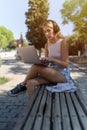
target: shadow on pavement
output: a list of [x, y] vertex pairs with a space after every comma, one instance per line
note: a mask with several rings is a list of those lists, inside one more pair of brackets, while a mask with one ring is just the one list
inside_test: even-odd
[[21, 74], [26, 74], [27, 73], [29, 68], [30, 68], [31, 65], [29, 64], [25, 64], [19, 60], [13, 59], [3, 59], [2, 62], [2, 67], [4, 65], [9, 67], [8, 73]]

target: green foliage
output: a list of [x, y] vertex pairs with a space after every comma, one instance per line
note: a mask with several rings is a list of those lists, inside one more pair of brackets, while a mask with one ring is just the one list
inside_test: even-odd
[[83, 36], [82, 38], [78, 33], [75, 33], [70, 36], [67, 36], [66, 38], [69, 48], [69, 55], [78, 55], [78, 51], [82, 52], [80, 53], [83, 54], [84, 48], [84, 46], [87, 42], [86, 38], [85, 40]]
[[85, 38], [86, 39], [87, 39], [87, 35], [86, 37], [87, 31], [87, 0], [72, 0], [74, 1], [70, 0], [66, 0], [63, 5], [63, 9], [61, 11], [63, 20], [63, 24], [68, 24], [69, 20], [70, 21], [74, 24], [74, 31], [79, 33], [80, 36]]
[[4, 84], [9, 81], [9, 79], [5, 77], [0, 77], [0, 85]]
[[69, 54], [72, 55], [77, 55], [79, 50], [81, 53], [82, 55], [83, 53], [84, 45], [87, 44], [87, 35], [86, 37], [87, 33], [87, 0], [66, 0], [63, 5], [63, 9], [61, 11], [63, 20], [63, 24], [68, 24], [68, 22], [72, 22], [74, 24], [74, 28], [73, 31], [76, 32], [72, 35], [68, 37], [67, 36], [67, 41], [69, 45]]
[[14, 38], [13, 33], [9, 30], [3, 26], [0, 26], [0, 48], [4, 48], [3, 49], [7, 47], [10, 43], [10, 40], [11, 42]]
[[41, 27], [44, 21], [47, 19], [48, 15], [49, 7], [48, 0], [38, 0], [40, 1], [36, 0], [29, 0], [28, 5], [29, 3], [29, 8], [27, 12], [25, 13], [26, 17], [26, 23], [28, 30], [27, 34], [26, 32], [26, 37], [28, 41], [32, 44], [34, 44], [37, 49], [39, 49], [45, 46], [43, 45], [46, 43], [46, 39], [44, 35], [43, 34]]

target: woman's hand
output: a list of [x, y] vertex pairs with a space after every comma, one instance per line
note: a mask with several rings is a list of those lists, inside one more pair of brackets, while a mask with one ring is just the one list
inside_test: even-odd
[[52, 63], [52, 59], [48, 57], [43, 57], [39, 60], [41, 60], [42, 64], [47, 64]]

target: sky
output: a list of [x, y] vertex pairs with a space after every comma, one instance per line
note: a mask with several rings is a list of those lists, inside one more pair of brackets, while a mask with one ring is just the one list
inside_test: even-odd
[[[20, 34], [22, 31], [23, 38], [26, 39], [25, 37], [26, 31], [27, 33], [27, 28], [25, 22], [26, 18], [25, 16], [25, 12], [29, 11], [28, 10], [28, 1], [30, 0], [0, 0], [0, 26], [4, 26], [5, 27], [11, 31], [12, 31], [15, 39], [19, 39], [20, 38]], [[65, 0], [49, 0], [50, 7], [49, 16], [48, 18], [56, 21], [60, 27], [61, 29], [61, 33], [62, 31], [63, 35], [70, 35], [72, 33], [73, 25], [71, 24], [66, 25], [62, 25], [62, 20], [60, 10], [62, 8], [62, 4], [63, 4]]]

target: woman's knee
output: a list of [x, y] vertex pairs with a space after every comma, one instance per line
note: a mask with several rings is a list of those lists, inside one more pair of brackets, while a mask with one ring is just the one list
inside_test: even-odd
[[41, 65], [35, 64], [34, 65], [33, 64], [31, 68], [35, 69], [39, 71], [40, 69], [40, 71], [44, 68], [49, 68]]
[[39, 65], [33, 64], [31, 68], [34, 68], [36, 69], [41, 66]]

